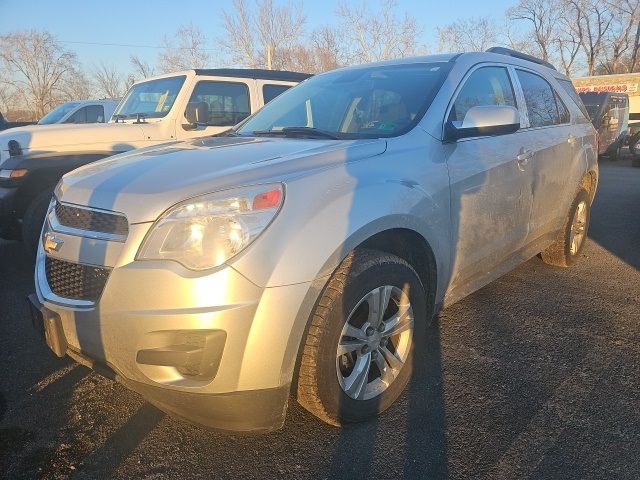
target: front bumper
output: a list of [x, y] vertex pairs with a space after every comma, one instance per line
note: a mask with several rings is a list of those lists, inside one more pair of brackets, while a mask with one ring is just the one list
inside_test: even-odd
[[99, 300], [92, 304], [57, 297], [48, 287], [44, 264], [46, 256], [40, 244], [36, 269], [36, 298], [40, 306], [58, 315], [67, 355], [99, 371], [110, 370], [114, 378], [162, 409], [196, 423], [223, 430], [264, 431], [279, 428], [283, 422], [298, 349], [312, 303], [311, 284], [307, 283], [270, 288], [258, 287], [228, 265], [211, 273], [192, 272], [173, 262], [135, 261], [135, 252], [149, 225], [132, 225], [128, 240], [123, 244], [55, 233], [64, 240], [60, 251], [50, 254], [66, 261], [96, 264], [96, 252], [101, 252], [102, 264], [112, 269]]
[[289, 391], [289, 384], [278, 388], [204, 395], [190, 392], [170, 390], [131, 380], [125, 377], [108, 364], [96, 361], [82, 352], [70, 348], [66, 341], [59, 316], [39, 302], [36, 296], [32, 294], [28, 298], [31, 310], [34, 327], [44, 337], [47, 344], [57, 356], [68, 355], [75, 360], [102, 375], [118, 382], [141, 395], [159, 408], [174, 415], [194, 423], [218, 430], [239, 432], [267, 432], [281, 427], [284, 422]]

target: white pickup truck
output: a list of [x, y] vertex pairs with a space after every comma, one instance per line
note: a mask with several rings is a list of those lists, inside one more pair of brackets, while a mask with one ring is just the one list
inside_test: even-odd
[[62, 175], [82, 165], [122, 152], [166, 142], [216, 134], [223, 132], [246, 118], [285, 90], [309, 77], [303, 73], [252, 69], [197, 69], [152, 77], [132, 85], [116, 109], [108, 123], [39, 125], [14, 128], [0, 134], [0, 238], [22, 239], [33, 252], [52, 191]]

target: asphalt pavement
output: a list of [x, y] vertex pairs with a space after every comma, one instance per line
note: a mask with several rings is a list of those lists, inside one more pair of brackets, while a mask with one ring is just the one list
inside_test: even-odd
[[284, 429], [268, 435], [248, 437], [218, 434], [186, 423], [162, 413], [129, 390], [65, 359], [56, 359], [31, 329], [24, 296], [32, 291], [32, 269], [18, 243], [0, 242], [0, 478], [39, 478], [256, 479], [287, 478], [480, 478], [503, 479], [593, 478], [640, 479], [640, 168], [631, 168], [629, 159], [618, 162], [602, 162], [600, 184], [591, 219], [590, 238], [578, 265], [569, 269], [549, 267], [536, 258], [441, 313], [429, 331], [427, 360], [401, 400], [377, 420], [340, 429], [321, 423], [292, 401]]

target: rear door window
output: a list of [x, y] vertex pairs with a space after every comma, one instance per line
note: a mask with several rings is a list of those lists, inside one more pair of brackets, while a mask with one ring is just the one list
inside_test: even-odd
[[100, 123], [104, 122], [104, 107], [101, 105], [91, 105], [86, 108], [86, 123]]
[[452, 122], [457, 126], [461, 124], [468, 110], [473, 107], [478, 106], [509, 106], [516, 107], [515, 96], [507, 69], [503, 67], [495, 66], [480, 67], [468, 77], [460, 91], [451, 109], [448, 120]]
[[561, 121], [561, 117], [556, 99], [556, 93], [548, 82], [539, 75], [523, 70], [517, 69], [516, 71], [522, 88], [529, 116], [530, 126], [534, 128], [554, 125], [567, 122]]
[[208, 105], [209, 117], [207, 125], [212, 126], [231, 126], [235, 125], [250, 115], [250, 107], [249, 90], [247, 85], [243, 83], [214, 81], [199, 81], [196, 86], [188, 103], [198, 103], [203, 102]]
[[283, 93], [291, 87], [290, 85], [282, 85], [266, 84], [262, 87], [264, 103], [266, 104], [278, 96]]

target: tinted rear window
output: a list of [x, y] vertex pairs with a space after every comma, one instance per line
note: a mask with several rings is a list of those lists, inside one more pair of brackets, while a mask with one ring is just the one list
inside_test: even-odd
[[286, 85], [264, 84], [263, 87], [263, 96], [265, 104], [269, 102], [290, 88], [290, 85]]

